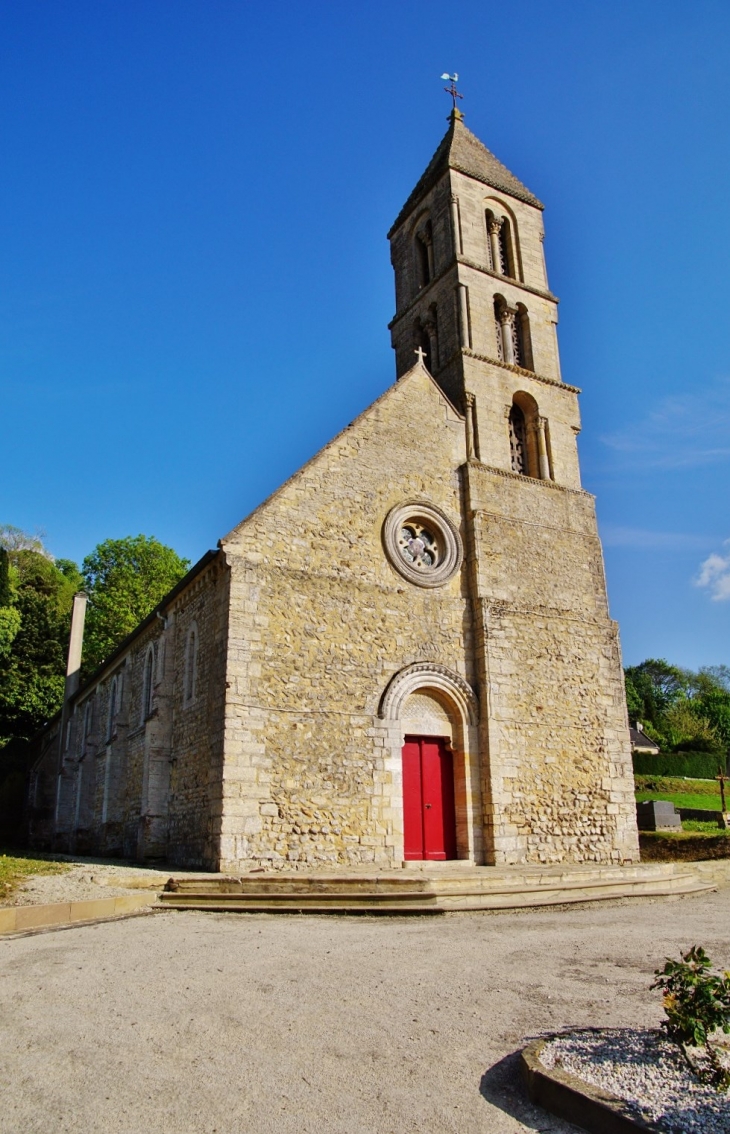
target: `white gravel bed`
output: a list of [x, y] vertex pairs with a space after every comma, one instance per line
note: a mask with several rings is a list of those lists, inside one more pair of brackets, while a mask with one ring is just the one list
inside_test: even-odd
[[637, 1115], [668, 1134], [730, 1134], [730, 1091], [720, 1092], [700, 1082], [690, 1071], [678, 1047], [657, 1030], [614, 1029], [597, 1032], [582, 1031], [558, 1037], [548, 1042], [540, 1053], [540, 1060], [547, 1068], [560, 1068], [624, 1100]]

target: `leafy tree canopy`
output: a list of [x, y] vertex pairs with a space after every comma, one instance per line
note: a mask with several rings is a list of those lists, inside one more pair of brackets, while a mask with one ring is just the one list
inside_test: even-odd
[[181, 578], [189, 565], [172, 550], [150, 537], [140, 536], [102, 542], [84, 562], [82, 575], [74, 561], [61, 559], [54, 561], [39, 538], [8, 525], [0, 525], [0, 751], [9, 752], [8, 743], [30, 738], [60, 707], [63, 694], [72, 602], [75, 592], [86, 588], [90, 597], [84, 646], [84, 666], [86, 673], [96, 667]]
[[10, 552], [24, 550], [30, 550], [51, 558], [43, 543], [43, 533], [38, 532], [33, 535], [9, 524], [2, 524], [0, 528], [0, 547]]
[[[0, 641], [6, 629], [5, 649], [0, 651], [0, 747], [11, 737], [28, 738], [58, 709], [63, 693], [70, 611], [74, 594], [82, 581], [77, 569], [64, 575], [45, 553], [20, 546], [7, 553], [7, 584], [4, 595], [10, 598], [10, 605], [0, 609]], [[13, 637], [7, 642], [8, 622]]]
[[82, 570], [89, 599], [84, 640], [83, 668], [85, 673], [91, 672], [109, 656], [115, 648], [154, 608], [165, 595], [188, 571], [189, 561], [178, 556], [176, 552], [152, 537], [138, 536], [102, 542], [83, 562]]
[[649, 659], [625, 670], [627, 706], [630, 720], [642, 722], [648, 735], [666, 750], [703, 751], [726, 755], [730, 747], [730, 668], [724, 665], [703, 667], [696, 672], [674, 666], [663, 659]]

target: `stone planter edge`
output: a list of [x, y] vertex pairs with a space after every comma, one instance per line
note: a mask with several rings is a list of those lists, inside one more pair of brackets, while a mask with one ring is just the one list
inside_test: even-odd
[[598, 1032], [603, 1029], [580, 1028], [554, 1034], [532, 1041], [521, 1051], [521, 1072], [531, 1101], [557, 1117], [567, 1120], [590, 1134], [628, 1134], [633, 1131], [656, 1132], [658, 1128], [631, 1114], [625, 1101], [601, 1089], [560, 1068], [547, 1068], [540, 1059], [540, 1055], [547, 1042], [562, 1035], [580, 1032]]

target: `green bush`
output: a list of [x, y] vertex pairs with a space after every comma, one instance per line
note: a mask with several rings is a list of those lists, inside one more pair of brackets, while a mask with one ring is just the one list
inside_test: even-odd
[[670, 1038], [685, 1050], [685, 1045], [704, 1047], [710, 1063], [710, 1071], [705, 1077], [719, 1089], [726, 1089], [730, 1083], [730, 1072], [724, 1069], [710, 1043], [710, 1037], [717, 1029], [730, 1034], [730, 972], [720, 976], [711, 972], [712, 962], [700, 946], [694, 946], [682, 954], [679, 962], [667, 959], [663, 969], [655, 971], [656, 979], [651, 987], [663, 990], [663, 1006], [667, 1019], [661, 1024]]
[[702, 779], [714, 779], [718, 772], [718, 768], [721, 764], [725, 770], [726, 763], [725, 758], [709, 752], [674, 752], [657, 755], [633, 753], [633, 769], [635, 774], [658, 776], [687, 777]]

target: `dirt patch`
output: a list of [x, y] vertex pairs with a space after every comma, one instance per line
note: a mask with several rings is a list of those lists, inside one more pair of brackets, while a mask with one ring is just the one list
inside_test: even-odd
[[655, 862], [696, 861], [730, 858], [730, 834], [717, 834], [681, 833], [670, 835], [658, 832], [639, 832], [641, 862]]

